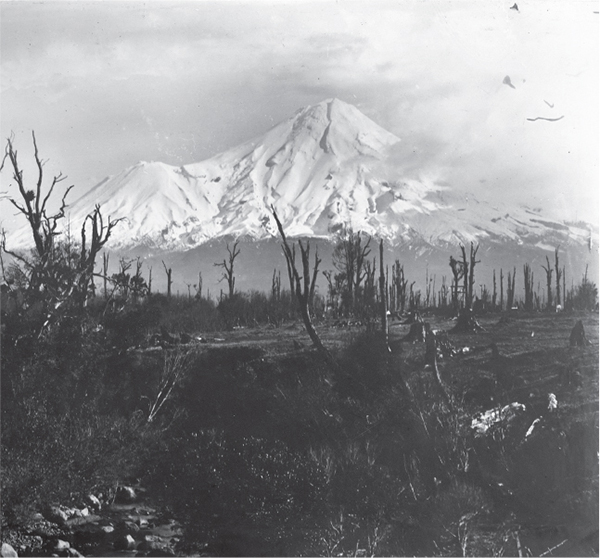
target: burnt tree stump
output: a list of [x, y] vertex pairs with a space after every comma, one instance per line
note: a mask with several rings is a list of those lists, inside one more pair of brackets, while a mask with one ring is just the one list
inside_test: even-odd
[[410, 329], [408, 333], [403, 339], [403, 341], [410, 342], [426, 342], [426, 335], [429, 328], [429, 324], [422, 322], [415, 322], [411, 324]]
[[585, 336], [585, 332], [583, 324], [581, 320], [579, 320], [572, 329], [570, 336], [570, 347], [579, 346], [585, 346], [589, 343]]
[[475, 332], [484, 331], [484, 329], [477, 321], [474, 316], [473, 311], [469, 308], [465, 308], [460, 311], [458, 316], [456, 325], [450, 330], [450, 333], [454, 333]]

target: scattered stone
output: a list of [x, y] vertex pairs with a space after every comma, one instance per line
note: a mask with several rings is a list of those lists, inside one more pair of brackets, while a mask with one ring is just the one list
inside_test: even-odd
[[34, 522], [42, 521], [44, 520], [44, 516], [41, 513], [37, 512], [39, 513], [35, 513], [31, 516], [31, 520]]
[[127, 486], [120, 486], [117, 490], [115, 499], [117, 503], [130, 503], [136, 500], [136, 494], [135, 490], [131, 487]]
[[82, 547], [86, 549], [90, 546], [101, 544], [106, 544], [112, 541], [115, 529], [111, 526], [99, 525], [94, 523], [90, 523], [77, 528], [74, 533], [73, 545], [77, 547]]
[[59, 553], [59, 556], [64, 557], [81, 557], [83, 556], [80, 552], [73, 548], [68, 548], [66, 549], [65, 549]]
[[98, 511], [101, 509], [102, 505], [99, 499], [93, 494], [89, 494], [84, 498], [84, 502], [91, 508], [96, 511]]
[[49, 521], [56, 524], [60, 525], [64, 525], [67, 521], [69, 517], [65, 511], [58, 506], [50, 506], [43, 512], [43, 516]]
[[134, 538], [130, 535], [126, 535], [116, 539], [114, 543], [114, 550], [134, 550], [136, 547], [136, 543]]
[[148, 552], [154, 550], [166, 550], [167, 546], [164, 542], [160, 541], [152, 541], [144, 540], [139, 544], [138, 549], [143, 552]]
[[132, 520], [124, 520], [119, 522], [117, 526], [117, 531], [122, 532], [126, 534], [133, 534], [138, 532], [140, 528], [137, 523]]
[[64, 526], [60, 527], [54, 522], [44, 519], [34, 524], [30, 531], [32, 535], [44, 537], [61, 536], [64, 532]]
[[2, 543], [1, 549], [0, 552], [0, 556], [4, 557], [5, 558], [18, 558], [18, 554], [16, 551], [10, 544], [6, 543]]
[[100, 531], [106, 534], [107, 535], [109, 535], [115, 532], [115, 528], [111, 525], [102, 525], [104, 526], [100, 526]]
[[501, 408], [499, 407], [491, 409], [482, 413], [478, 413], [472, 420], [471, 427], [475, 432], [476, 437], [485, 436], [491, 430], [498, 426], [508, 426], [514, 419], [517, 415], [523, 413], [526, 409], [525, 405], [514, 402]]
[[539, 429], [540, 428], [537, 428], [542, 426], [540, 424], [542, 420], [541, 417], [535, 419], [530, 426], [525, 435], [525, 439], [528, 439], [533, 433]]
[[52, 552], [57, 552], [59, 553], [65, 550], [70, 548], [70, 542], [59, 539], [57, 539], [51, 544], [51, 548], [50, 546]]

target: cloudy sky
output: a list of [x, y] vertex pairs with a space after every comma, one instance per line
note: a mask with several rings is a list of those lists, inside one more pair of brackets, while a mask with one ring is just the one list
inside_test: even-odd
[[[35, 131], [48, 173], [61, 169], [76, 186], [72, 200], [104, 178], [144, 159], [177, 165], [196, 162], [261, 134], [302, 107], [334, 96], [352, 104], [404, 141], [392, 156], [399, 173], [426, 176], [495, 199], [509, 199], [545, 209], [553, 216], [598, 221], [599, 87], [598, 2], [563, 0], [517, 0], [519, 10], [509, 9], [515, 0], [304, 1], [120, 2], [106, 0], [98, 2], [1, 1], [1, 134], [4, 139], [13, 132], [25, 167], [30, 148], [30, 132]], [[3, 224], [10, 227], [10, 211], [3, 211]], [[1, 190], [6, 190], [8, 176], [3, 172]]]

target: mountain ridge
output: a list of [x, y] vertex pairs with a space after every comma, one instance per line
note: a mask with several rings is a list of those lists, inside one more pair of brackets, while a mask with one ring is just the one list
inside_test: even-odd
[[[585, 244], [592, 233], [588, 227], [565, 224], [525, 208], [493, 204], [445, 184], [428, 179], [405, 178], [390, 152], [402, 140], [368, 118], [355, 107], [338, 99], [332, 98], [301, 109], [263, 134], [201, 162], [175, 166], [159, 162], [140, 162], [100, 182], [70, 206], [69, 218], [76, 227], [96, 204], [100, 204], [104, 215], [124, 219], [114, 231], [109, 244], [112, 250], [124, 250], [142, 246], [155, 251], [185, 251], [217, 238], [243, 236], [259, 240], [277, 236], [277, 231], [269, 208], [275, 208], [289, 236], [330, 238], [347, 225], [397, 245], [420, 241], [433, 246], [447, 243], [451, 245], [476, 241], [527, 243], [548, 250], [558, 244]], [[18, 235], [10, 239], [13, 244], [23, 243]]]

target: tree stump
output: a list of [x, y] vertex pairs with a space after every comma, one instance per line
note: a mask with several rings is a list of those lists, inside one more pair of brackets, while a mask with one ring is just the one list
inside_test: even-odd
[[426, 342], [426, 336], [429, 325], [428, 323], [418, 322], [412, 323], [412, 324], [408, 333], [403, 339], [403, 341], [412, 342]]
[[474, 316], [473, 311], [469, 308], [460, 310], [456, 325], [450, 330], [450, 333], [457, 333], [474, 332], [483, 331], [484, 329], [477, 321]]
[[583, 324], [581, 320], [579, 320], [572, 329], [570, 336], [570, 347], [579, 346], [585, 346], [589, 343], [586, 338]]

